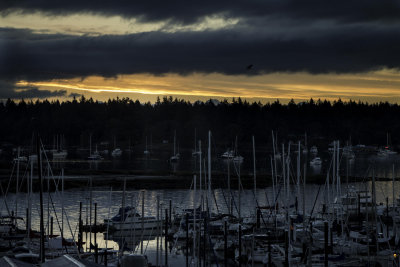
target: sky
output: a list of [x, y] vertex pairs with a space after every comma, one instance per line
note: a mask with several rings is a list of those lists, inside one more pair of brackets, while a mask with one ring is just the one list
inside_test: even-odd
[[227, 99], [241, 97], [253, 101], [265, 102], [278, 100], [286, 102], [292, 99], [298, 102], [310, 99], [326, 99], [359, 100], [371, 102], [386, 101], [399, 103], [400, 99], [400, 52], [400, 2], [388, 0], [370, 1], [339, 0], [335, 1], [306, 0], [247, 0], [161, 1], [157, 0], [139, 1], [91, 1], [5, 0], [0, 2], [0, 99], [71, 99], [82, 95], [102, 101], [112, 98], [123, 97], [154, 102], [157, 97], [171, 96], [188, 100]]

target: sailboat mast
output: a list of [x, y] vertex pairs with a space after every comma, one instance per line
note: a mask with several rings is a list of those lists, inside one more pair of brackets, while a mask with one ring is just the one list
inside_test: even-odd
[[298, 147], [297, 164], [297, 196], [299, 199], [300, 195], [300, 156], [301, 152], [300, 141], [298, 141]]
[[177, 155], [176, 154], [176, 129], [174, 132], [174, 151], [173, 156]]
[[90, 134], [89, 141], [89, 156], [93, 155], [92, 154], [92, 146], [91, 148], [92, 142], [92, 134]]
[[196, 205], [196, 190], [197, 182], [196, 175], [194, 175], [194, 185], [193, 208], [193, 253], [192, 257], [194, 262], [195, 262], [196, 244], [196, 212], [197, 214]]
[[197, 136], [196, 127], [195, 129], [195, 133], [194, 146], [194, 152], [198, 151], [196, 149]]
[[395, 190], [394, 185], [395, 179], [394, 175], [395, 177], [394, 170], [394, 163], [392, 166], [392, 188], [393, 208], [395, 207]]
[[288, 146], [288, 150], [286, 160], [287, 167], [286, 169], [287, 173], [286, 177], [287, 181], [287, 189], [286, 187], [287, 193], [287, 205], [291, 205], [289, 204], [290, 200], [290, 157], [291, 147], [291, 143], [289, 142]]
[[229, 214], [232, 215], [232, 198], [231, 187], [230, 170], [230, 161], [229, 159], [225, 162], [227, 162], [227, 167], [228, 183], [228, 202], [229, 200], [228, 206], [229, 210]]
[[253, 150], [253, 165], [254, 181], [254, 195], [255, 207], [257, 207], [257, 202], [256, 181], [256, 166], [255, 149], [255, 140], [254, 136], [252, 136]]
[[211, 199], [211, 131], [209, 131], [208, 146], [208, 201], [209, 213], [211, 210], [211, 205], [210, 207], [211, 201], [210, 203]]
[[[32, 193], [31, 189], [32, 187], [33, 169], [33, 161], [30, 161], [30, 175], [27, 176], [27, 201], [28, 205], [27, 224], [27, 235], [28, 239], [30, 237], [31, 221], [31, 212], [32, 204], [31, 199]], [[29, 244], [30, 246], [30, 241]]]
[[62, 169], [61, 178], [61, 185], [62, 189], [61, 198], [61, 214], [61, 240], [65, 239], [64, 238], [64, 169]]
[[17, 169], [16, 186], [16, 191], [15, 208], [15, 217], [17, 217], [18, 213], [18, 200], [19, 194], [18, 190], [19, 186], [19, 176], [20, 160], [20, 147], [18, 147], [17, 156]]
[[272, 182], [273, 198], [272, 203], [274, 206], [274, 210], [275, 222], [276, 224], [276, 205], [275, 203], [276, 199], [275, 201], [276, 196], [275, 189], [275, 179], [274, 175], [275, 175], [274, 173], [273, 160], [271, 156], [271, 174]]
[[199, 140], [199, 149], [198, 153], [199, 159], [199, 176], [200, 184], [199, 188], [200, 192], [200, 199], [201, 211], [203, 211], [203, 197], [202, 180], [202, 159], [201, 144], [201, 140]]
[[40, 260], [43, 264], [45, 261], [45, 255], [44, 236], [44, 225], [43, 204], [43, 189], [42, 176], [41, 161], [41, 157], [40, 140], [39, 133], [37, 130], [36, 137], [36, 144], [37, 156], [38, 176], [39, 187], [40, 207]]

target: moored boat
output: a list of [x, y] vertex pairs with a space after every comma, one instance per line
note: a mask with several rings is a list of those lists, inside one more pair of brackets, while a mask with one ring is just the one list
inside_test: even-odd
[[109, 226], [112, 230], [121, 232], [126, 231], [145, 231], [150, 230], [151, 232], [153, 229], [155, 234], [155, 229], [160, 225], [162, 221], [155, 218], [157, 217], [149, 216], [145, 216], [143, 217], [139, 215], [134, 207], [128, 207], [123, 208], [125, 209], [120, 208], [118, 214], [110, 219], [104, 219], [104, 223]]

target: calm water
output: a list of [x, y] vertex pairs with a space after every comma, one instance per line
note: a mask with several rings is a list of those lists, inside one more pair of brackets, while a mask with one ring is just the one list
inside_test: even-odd
[[[199, 159], [191, 156], [191, 151], [181, 152], [181, 159], [176, 163], [169, 162], [171, 153], [167, 151], [160, 151], [147, 156], [140, 152], [130, 153], [124, 152], [121, 157], [115, 159], [109, 156], [104, 156], [104, 160], [100, 161], [88, 161], [83, 155], [80, 159], [68, 160], [61, 162], [52, 162], [53, 166], [58, 168], [82, 170], [90, 169], [107, 171], [112, 170], [133, 170], [139, 172], [151, 171], [164, 173], [167, 172], [184, 171], [188, 172], [199, 169]], [[392, 166], [394, 165], [396, 177], [400, 177], [400, 155], [396, 155], [382, 158], [374, 154], [358, 154], [354, 160], [347, 160], [344, 156], [340, 160], [340, 172], [342, 176], [351, 176], [360, 177], [371, 176], [371, 169], [373, 168], [377, 177], [392, 177]], [[307, 169], [307, 174], [312, 175], [325, 174], [330, 167], [332, 155], [327, 152], [320, 152], [318, 155], [323, 161], [321, 166], [310, 166], [309, 163], [314, 156], [307, 154], [301, 156], [301, 167], [306, 163]], [[263, 152], [256, 152], [256, 167], [257, 173], [264, 174], [271, 174], [271, 167], [270, 156]], [[253, 157], [251, 152], [240, 154], [245, 158], [240, 165], [240, 169], [243, 174], [253, 174]], [[212, 167], [213, 171], [226, 171], [226, 162], [219, 157], [222, 153], [212, 153]], [[291, 164], [294, 171], [296, 170], [296, 153], [291, 156]], [[278, 160], [278, 168], [280, 168], [280, 164]], [[207, 156], [205, 155], [203, 151], [203, 157]]]
[[[111, 187], [95, 188], [90, 192], [88, 188], [81, 188], [64, 191], [63, 201], [65, 210], [64, 223], [64, 236], [77, 238], [79, 209], [79, 203], [84, 204], [82, 213], [84, 224], [89, 223], [90, 195], [92, 199], [92, 213], [94, 217], [94, 203], [97, 203], [97, 223], [102, 223], [104, 219], [112, 217], [117, 213], [122, 201], [122, 191], [111, 191]], [[355, 160], [351, 161], [342, 160], [340, 170], [343, 185], [341, 192], [345, 192], [346, 175], [362, 177], [371, 176], [373, 170], [378, 180], [376, 184], [377, 201], [384, 203], [387, 196], [390, 204], [393, 200], [392, 195], [393, 188], [391, 181], [379, 181], [379, 177], [392, 177], [392, 169], [394, 165], [395, 176], [399, 178], [400, 170], [400, 156], [393, 156], [389, 158], [383, 159], [373, 155], [359, 155]], [[142, 170], [194, 170], [198, 168], [198, 161], [189, 155], [183, 158], [178, 164], [172, 165], [168, 162], [168, 154], [158, 157], [153, 156], [145, 157], [140, 155], [128, 157], [125, 153], [122, 158], [114, 160], [110, 159], [95, 163], [83, 160], [79, 161], [69, 161], [57, 164], [62, 167], [106, 169], [115, 168]], [[162, 210], [169, 207], [169, 201], [173, 201], [171, 206], [184, 208], [193, 207], [193, 201], [198, 207], [200, 196], [199, 192], [194, 197], [194, 192], [188, 188], [184, 190], [130, 190], [126, 192], [126, 205], [136, 206], [140, 214], [141, 210], [142, 191], [145, 195], [144, 214], [156, 216], [157, 212], [157, 197], [159, 197]], [[44, 216], [46, 227], [50, 216], [54, 217], [54, 233], [59, 235], [60, 231], [62, 197], [60, 192], [44, 195], [44, 205], [45, 211]], [[18, 215], [25, 218], [25, 212], [27, 205], [27, 198], [26, 193], [20, 193], [17, 198], [15, 193], [9, 193], [6, 198], [0, 197], [0, 214], [7, 214], [6, 203], [11, 211], [16, 209], [16, 198], [18, 200]], [[309, 213], [316, 201], [315, 210], [320, 210], [320, 204], [325, 194], [324, 186], [309, 184], [305, 187], [306, 208]], [[226, 189], [214, 189], [213, 193], [215, 197], [211, 205], [213, 211], [228, 212], [227, 206], [229, 193]], [[241, 193], [241, 204], [240, 208], [242, 216], [248, 216], [254, 214], [254, 191], [244, 189]], [[271, 187], [257, 189], [257, 201], [260, 206], [271, 205], [273, 197], [273, 191]], [[330, 164], [330, 154], [323, 153], [319, 155], [323, 160], [322, 166], [314, 168], [307, 165], [307, 174], [326, 174]], [[259, 155], [257, 161], [257, 180], [266, 179], [261, 173], [271, 173], [270, 159]], [[32, 229], [39, 230], [39, 195], [35, 192], [31, 198], [32, 204]], [[118, 243], [104, 240], [103, 234], [97, 234], [97, 241], [100, 247], [119, 249]], [[243, 171], [251, 173], [253, 164], [250, 155], [243, 155], [245, 158], [242, 164], [235, 166]], [[156, 240], [144, 240], [144, 248], [146, 252], [151, 257], [155, 256]], [[227, 162], [219, 159], [213, 159], [213, 170], [226, 171]], [[363, 190], [371, 188], [371, 182], [350, 184], [355, 187]], [[237, 214], [238, 206], [238, 191], [234, 189], [231, 193], [235, 200], [234, 214]], [[400, 182], [395, 182], [394, 188], [396, 198], [400, 192]], [[296, 188], [291, 186], [292, 198], [289, 202], [294, 203]], [[292, 160], [292, 174], [296, 169], [295, 155]], [[284, 203], [283, 188], [278, 201]], [[310, 158], [303, 157], [302, 165], [309, 162]], [[301, 207], [301, 199], [298, 206]], [[237, 184], [231, 187], [236, 188]], [[26, 173], [27, 169], [21, 173]], [[235, 175], [233, 170], [231, 175]], [[86, 237], [84, 233], [84, 242]]]
[[[122, 201], [122, 191], [111, 191], [110, 188], [95, 188], [92, 192], [81, 190], [66, 190], [64, 193], [64, 205], [65, 213], [64, 217], [65, 237], [77, 236], [77, 230], [79, 214], [79, 203], [82, 202], [83, 206], [82, 214], [84, 223], [89, 222], [90, 195], [92, 195], [92, 213], [94, 217], [94, 203], [97, 203], [97, 223], [102, 223], [104, 219], [111, 217], [117, 213]], [[182, 208], [193, 207], [193, 201], [198, 207], [200, 200], [200, 194], [198, 189], [195, 199], [193, 190], [135, 190], [126, 192], [126, 205], [135, 206], [141, 215], [141, 207], [142, 191], [145, 195], [144, 214], [147, 215], [156, 216], [157, 212], [157, 196], [159, 197], [161, 205], [161, 209], [169, 208], [169, 201], [172, 200], [172, 206], [177, 209]], [[54, 233], [59, 234], [59, 229], [54, 211], [56, 211], [58, 220], [61, 225], [61, 192], [44, 195], [45, 222], [47, 225], [48, 211], [48, 202], [49, 204], [50, 216], [54, 216]], [[310, 211], [316, 200], [316, 211], [320, 209], [320, 204], [325, 194], [324, 189], [324, 185], [314, 185], [310, 184], [305, 186], [306, 206], [307, 211]], [[254, 214], [254, 194], [252, 190], [245, 190], [241, 192], [241, 212], [242, 216], [248, 216]], [[377, 202], [386, 203], [386, 197], [390, 198], [388, 203], [392, 203], [392, 182], [386, 181], [376, 181]], [[228, 212], [227, 204], [228, 192], [227, 190], [218, 189], [213, 191], [215, 199], [212, 203], [212, 211]], [[260, 206], [264, 206], [272, 203], [273, 191], [271, 187], [257, 189], [257, 200]], [[32, 229], [39, 229], [39, 195], [35, 192], [32, 197]], [[18, 199], [18, 206], [19, 216], [25, 217], [25, 210], [27, 206], [27, 200], [26, 193], [20, 193]], [[15, 210], [15, 202], [16, 198], [15, 193], [7, 195], [7, 204], [10, 210]], [[363, 190], [371, 188], [371, 182], [363, 183], [350, 184], [350, 186]], [[234, 214], [237, 214], [238, 198], [238, 191], [232, 191], [235, 202]], [[1, 205], [0, 203], [1, 214], [7, 214], [5, 199], [1, 198]], [[395, 182], [395, 196], [397, 197], [400, 192], [400, 182]], [[101, 247], [105, 247], [105, 243], [103, 237], [99, 233], [98, 240]], [[294, 196], [297, 189], [292, 185], [291, 192], [292, 199], [289, 202], [294, 203]], [[284, 204], [283, 188], [278, 201]], [[108, 247], [118, 248], [117, 244], [113, 242], [109, 242]], [[342, 192], [345, 192], [345, 185], [342, 185]], [[47, 200], [52, 199], [52, 202]]]

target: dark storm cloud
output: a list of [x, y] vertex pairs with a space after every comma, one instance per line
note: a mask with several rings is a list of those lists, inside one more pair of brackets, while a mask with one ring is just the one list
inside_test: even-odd
[[325, 19], [331, 19], [341, 21], [355, 21], [400, 20], [400, 2], [396, 0], [356, 0], [342, 0], [332, 1], [310, 0], [305, 1], [291, 0], [247, 0], [233, 1], [229, 0], [179, 1], [150, 0], [144, 1], [127, 1], [123, 0], [105, 1], [72, 0], [68, 1], [33, 0], [23, 0], [19, 1], [9, 0], [0, 1], [0, 12], [4, 15], [14, 11], [27, 13], [40, 12], [50, 15], [63, 15], [81, 13], [99, 14], [108, 16], [119, 15], [127, 18], [136, 17], [149, 21], [168, 20], [184, 23], [192, 23], [205, 16], [216, 14], [223, 14], [229, 17], [253, 17], [274, 16], [306, 20]]
[[[0, 29], [0, 80], [47, 80], [57, 78], [84, 77], [91, 75], [100, 75], [106, 77], [113, 77], [119, 74], [148, 73], [159, 75], [170, 73], [185, 75], [195, 72], [233, 74], [257, 74], [275, 72], [293, 72], [304, 71], [312, 73], [322, 73], [335, 72], [339, 73], [362, 72], [384, 68], [398, 68], [400, 64], [400, 56], [397, 50], [400, 45], [400, 28], [396, 27], [366, 25], [362, 26], [333, 26], [312, 30], [308, 27], [300, 28], [289, 34], [264, 30], [226, 30], [199, 32], [187, 32], [167, 33], [155, 32], [125, 35], [109, 35], [97, 37], [35, 34], [27, 30]], [[245, 69], [250, 63], [254, 66], [250, 72]]]
[[40, 90], [36, 87], [30, 86], [15, 86], [13, 82], [7, 81], [0, 81], [0, 99], [5, 99], [9, 98], [14, 99], [21, 99], [38, 98], [42, 98], [59, 97], [66, 96], [66, 90], [58, 90], [54, 91], [44, 90]]

